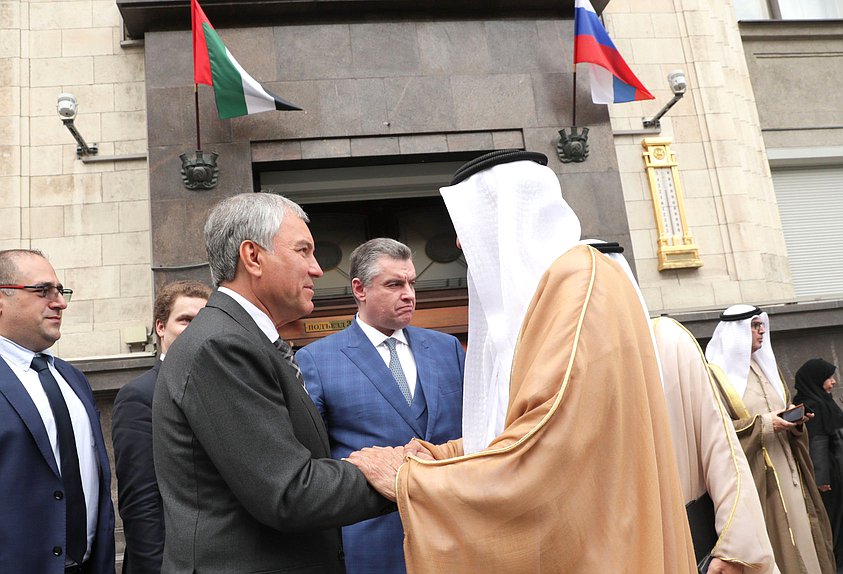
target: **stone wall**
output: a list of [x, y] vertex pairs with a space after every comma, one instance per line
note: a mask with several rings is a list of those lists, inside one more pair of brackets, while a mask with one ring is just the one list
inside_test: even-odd
[[662, 120], [662, 135], [673, 138], [681, 175], [688, 222], [704, 264], [702, 268], [658, 272], [656, 254], [656, 230], [652, 202], [641, 156], [641, 136], [617, 135], [615, 141], [639, 277], [645, 298], [653, 311], [725, 307], [733, 303], [790, 300], [794, 297], [783, 236], [752, 87], [737, 23], [730, 2], [704, 2], [700, 0], [661, 0], [643, 3], [632, 0], [612, 0], [605, 12], [607, 29], [632, 69], [657, 98], [653, 101], [609, 106], [614, 130], [642, 129], [642, 117], [652, 117], [672, 96], [665, 77], [672, 69], [684, 69], [688, 79], [688, 93]]
[[843, 21], [839, 20], [741, 22], [740, 30], [754, 89], [757, 95], [757, 106], [765, 142], [769, 149], [804, 148], [836, 148], [838, 156], [843, 145], [843, 95], [838, 88], [835, 71], [843, 69]]
[[0, 95], [5, 103], [0, 110], [0, 220], [0, 248], [37, 248], [45, 252], [66, 287], [74, 289], [74, 298], [64, 317], [63, 336], [55, 350], [65, 358], [126, 353], [129, 349], [122, 341], [122, 327], [141, 324], [151, 329], [151, 284], [149, 234], [149, 207], [146, 161], [84, 163], [76, 158], [76, 143], [55, 112], [58, 94], [71, 91], [78, 99], [77, 127], [88, 144], [98, 143], [100, 157], [147, 152], [143, 49], [138, 46], [121, 46], [121, 21], [115, 3], [107, 0], [0, 2]]
[[[446, 157], [448, 153], [519, 147], [546, 153], [561, 182], [564, 195], [583, 222], [583, 234], [631, 244], [606, 108], [595, 107], [578, 114], [578, 120], [591, 127], [591, 156], [586, 163], [562, 164], [556, 157], [557, 130], [571, 125], [573, 28], [570, 19], [513, 19], [501, 20], [444, 20], [291, 25], [218, 30], [224, 42], [245, 68], [278, 95], [303, 107], [306, 112], [274, 112], [219, 121], [210, 90], [200, 85], [200, 114], [203, 150], [219, 152], [219, 186], [208, 192], [186, 191], [179, 178], [179, 155], [196, 149], [189, 31], [146, 32], [147, 94], [149, 109], [151, 204], [154, 260], [161, 266], [178, 267], [204, 262], [200, 225], [210, 207], [222, 197], [255, 189], [252, 168], [259, 164], [325, 159], [340, 161], [367, 156], [375, 165], [381, 157], [411, 156]], [[579, 101], [587, 97], [584, 86], [580, 86]], [[173, 274], [163, 269], [158, 276]]]

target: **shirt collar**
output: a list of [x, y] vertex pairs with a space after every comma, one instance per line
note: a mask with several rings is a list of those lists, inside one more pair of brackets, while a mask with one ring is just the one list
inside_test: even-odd
[[237, 302], [250, 316], [254, 320], [258, 327], [272, 343], [279, 338], [278, 332], [269, 316], [240, 294], [230, 288], [222, 287], [217, 287], [218, 291], [223, 293], [229, 296]]
[[409, 345], [403, 328], [395, 331], [390, 335], [386, 335], [377, 329], [369, 325], [360, 318], [358, 313], [355, 318], [361, 329], [374, 346], [377, 347], [385, 342], [385, 340], [391, 337], [406, 345]]
[[[19, 366], [24, 370], [28, 370], [31, 366], [32, 360], [36, 353], [23, 347], [16, 343], [0, 335], [0, 353], [6, 360]], [[54, 364], [54, 358], [49, 349], [39, 352], [46, 356], [49, 363]]]

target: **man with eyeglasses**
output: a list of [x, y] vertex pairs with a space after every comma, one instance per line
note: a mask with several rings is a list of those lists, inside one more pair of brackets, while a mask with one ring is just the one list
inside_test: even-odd
[[61, 320], [73, 291], [61, 285], [53, 268], [40, 251], [15, 249], [0, 251], [0, 463], [0, 572], [52, 574], [69, 573], [93, 574], [114, 573], [114, 515], [111, 501], [110, 470], [99, 419], [90, 385], [81, 372], [47, 351], [60, 337]]
[[706, 357], [747, 458], [761, 501], [768, 533], [779, 569], [784, 573], [803, 572], [808, 574], [834, 572], [830, 525], [819, 493], [815, 485], [807, 438], [803, 423], [807, 421], [810, 414], [793, 422], [785, 420], [783, 413], [790, 404], [789, 392], [780, 375], [769, 337], [769, 320], [766, 313], [751, 305], [735, 305], [725, 310], [706, 349]]

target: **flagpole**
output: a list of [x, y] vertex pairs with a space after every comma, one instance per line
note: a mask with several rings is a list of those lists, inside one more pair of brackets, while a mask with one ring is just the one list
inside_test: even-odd
[[196, 130], [197, 144], [197, 151], [201, 150], [200, 130], [199, 113], [199, 103], [198, 88], [198, 84], [194, 83], [195, 107]]
[[576, 77], [577, 79], [576, 68], [576, 63], [574, 64], [573, 79], [573, 103], [572, 107], [573, 113], [573, 119], [572, 124], [574, 127], [577, 125], [576, 120], [576, 104], [577, 88], [577, 84]]

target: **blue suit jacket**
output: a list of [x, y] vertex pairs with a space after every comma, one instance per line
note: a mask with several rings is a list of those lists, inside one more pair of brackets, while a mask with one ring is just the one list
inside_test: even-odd
[[[308, 390], [325, 422], [329, 434], [332, 458], [340, 459], [363, 447], [405, 445], [413, 436], [438, 444], [461, 436], [462, 410], [462, 387], [465, 354], [459, 341], [453, 336], [434, 331], [411, 327], [404, 329], [417, 366], [417, 396], [420, 385], [426, 405], [425, 416], [417, 415], [406, 402], [385, 362], [355, 321], [347, 329], [304, 347], [296, 355]], [[405, 571], [403, 551], [403, 529], [397, 512], [343, 528], [343, 540], [348, 574], [393, 574]]]
[[152, 421], [152, 405], [156, 381], [161, 363], [158, 359], [155, 366], [123, 387], [117, 394], [112, 411], [112, 437], [118, 486], [118, 506], [123, 522], [126, 544], [123, 559], [122, 574], [160, 574], [162, 564], [165, 533], [162, 501], [156, 477], [153, 458]]
[[[0, 518], [0, 572], [59, 574], [64, 573], [65, 523], [65, 504], [60, 474], [44, 424], [32, 400], [20, 381], [4, 360], [0, 359]], [[97, 529], [88, 563], [93, 574], [114, 574], [115, 568], [114, 521], [110, 482], [111, 474], [97, 410], [89, 383], [80, 371], [60, 359], [55, 359], [55, 367], [81, 400], [90, 419], [99, 465], [99, 503]]]

